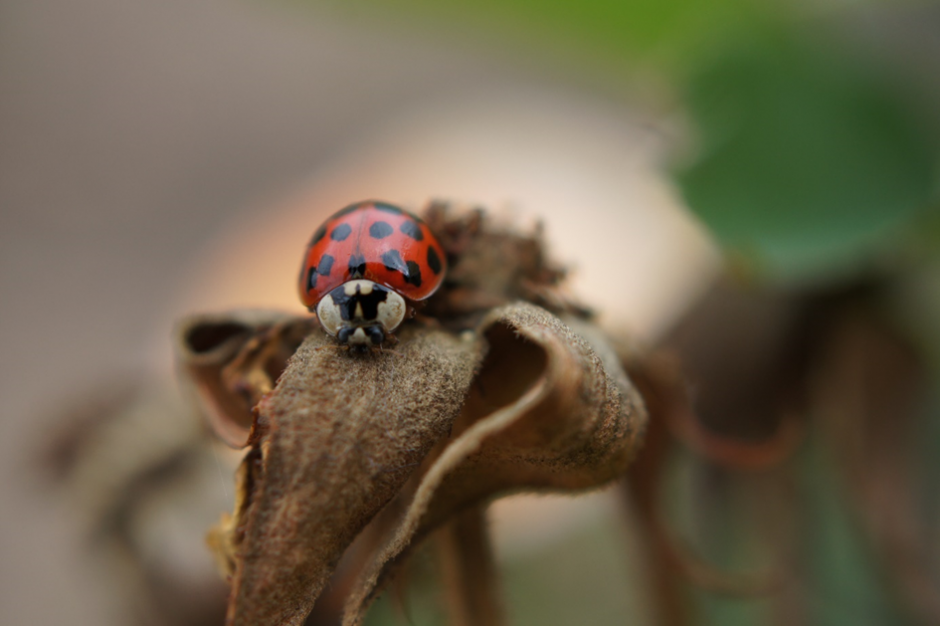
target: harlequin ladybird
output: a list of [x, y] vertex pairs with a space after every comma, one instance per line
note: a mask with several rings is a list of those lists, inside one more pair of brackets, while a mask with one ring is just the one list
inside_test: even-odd
[[366, 201], [350, 205], [334, 214], [316, 230], [306, 250], [299, 280], [300, 298], [309, 310], [315, 313], [324, 330], [343, 344], [362, 347], [380, 346], [414, 309], [413, 304], [429, 297], [441, 286], [446, 270], [446, 258], [438, 241], [429, 228], [420, 218], [393, 205], [375, 201]]

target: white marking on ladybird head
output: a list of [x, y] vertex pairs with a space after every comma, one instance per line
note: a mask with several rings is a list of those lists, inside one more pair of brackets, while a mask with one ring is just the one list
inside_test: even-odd
[[328, 294], [321, 299], [316, 308], [317, 317], [321, 325], [328, 334], [335, 337], [345, 323], [342, 317], [340, 308], [334, 301], [332, 297]]
[[377, 321], [382, 324], [386, 331], [392, 332], [403, 322], [407, 309], [405, 301], [401, 295], [392, 290], [388, 290], [385, 301], [378, 304], [378, 308]]
[[408, 310], [406, 302], [402, 296], [389, 288], [367, 280], [352, 280], [326, 294], [317, 306], [317, 314], [320, 322], [326, 332], [335, 337], [339, 342], [354, 346], [380, 346], [386, 339], [402, 322]]
[[370, 338], [362, 327], [357, 327], [354, 332], [350, 334], [346, 342], [351, 345], [372, 345], [372, 342]]
[[346, 282], [343, 286], [344, 291], [347, 296], [352, 297], [358, 293], [362, 295], [370, 295], [375, 284], [371, 280], [359, 279], [357, 280], [353, 280]]

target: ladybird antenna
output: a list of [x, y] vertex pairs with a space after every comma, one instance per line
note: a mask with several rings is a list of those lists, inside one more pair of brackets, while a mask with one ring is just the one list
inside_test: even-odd
[[381, 346], [373, 346], [372, 348], [373, 352], [392, 355], [399, 358], [403, 358], [405, 356], [398, 351], [387, 348]]

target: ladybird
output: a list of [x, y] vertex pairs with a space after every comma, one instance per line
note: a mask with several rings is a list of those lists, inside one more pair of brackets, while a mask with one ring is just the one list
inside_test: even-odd
[[331, 216], [316, 230], [306, 250], [299, 279], [300, 297], [305, 306], [316, 315], [323, 329], [342, 344], [363, 348], [382, 345], [409, 314], [414, 315], [414, 304], [430, 297], [441, 286], [446, 270], [446, 258], [437, 239], [422, 219], [398, 207], [384, 202], [364, 201], [347, 206]]

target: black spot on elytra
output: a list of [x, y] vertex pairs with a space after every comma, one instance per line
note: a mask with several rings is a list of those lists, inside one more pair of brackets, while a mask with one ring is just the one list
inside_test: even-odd
[[311, 266], [308, 271], [307, 280], [307, 290], [312, 290], [316, 288], [316, 285], [318, 276], [317, 272], [317, 268]]
[[317, 269], [317, 273], [324, 276], [328, 276], [332, 269], [333, 264], [335, 260], [334, 257], [328, 254], [324, 254], [321, 258], [318, 265]]
[[407, 220], [400, 225], [399, 230], [406, 235], [417, 241], [422, 241], [424, 237], [420, 226], [415, 222], [411, 220]]
[[370, 236], [377, 239], [382, 239], [391, 235], [394, 231], [391, 225], [383, 221], [377, 221], [370, 226], [369, 231]]
[[383, 253], [381, 259], [386, 269], [390, 271], [398, 271], [405, 275], [408, 271], [408, 268], [398, 251], [393, 249]]
[[360, 278], [364, 276], [366, 269], [366, 262], [363, 255], [352, 254], [349, 260], [348, 270], [351, 278]]
[[420, 268], [416, 262], [409, 260], [407, 263], [408, 271], [405, 275], [405, 281], [417, 287], [420, 287], [422, 283], [422, 278]]
[[331, 232], [330, 236], [332, 240], [337, 241], [344, 241], [351, 234], [352, 230], [351, 225], [344, 223], [338, 226]]
[[429, 245], [427, 252], [427, 261], [428, 265], [432, 271], [435, 275], [439, 274], [442, 268], [441, 261], [434, 247]]
[[390, 204], [382, 202], [373, 202], [376, 209], [393, 214], [400, 215], [405, 212], [400, 208]]
[[386, 269], [390, 271], [397, 271], [402, 274], [406, 283], [419, 287], [422, 282], [420, 267], [413, 261], [405, 262], [398, 251], [393, 249], [385, 252], [382, 256], [382, 261]]
[[319, 227], [314, 233], [309, 244], [311, 247], [315, 245], [321, 241], [326, 234], [326, 225], [324, 224]]
[[379, 285], [374, 284], [370, 293], [365, 295], [360, 293], [360, 286], [357, 286], [355, 295], [350, 296], [345, 293], [345, 286], [337, 287], [329, 294], [335, 305], [339, 307], [341, 318], [346, 321], [353, 321], [355, 317], [356, 305], [361, 305], [364, 321], [372, 321], [377, 319], [379, 304], [386, 301], [388, 293], [388, 289]]

